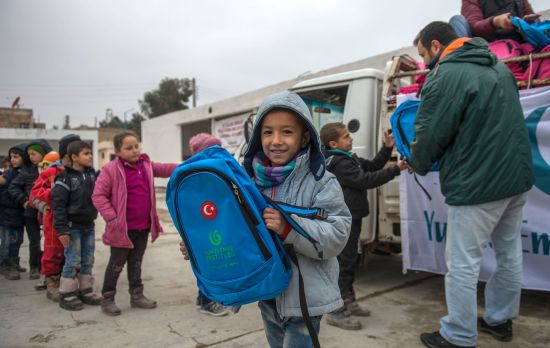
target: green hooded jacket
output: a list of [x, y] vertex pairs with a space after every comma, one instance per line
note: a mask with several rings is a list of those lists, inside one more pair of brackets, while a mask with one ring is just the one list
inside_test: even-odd
[[434, 162], [439, 161], [441, 189], [448, 205], [474, 205], [506, 198], [528, 191], [533, 186], [534, 178], [529, 140], [515, 79], [507, 67], [496, 59], [495, 55], [488, 50], [486, 41], [475, 37], [443, 57], [429, 74], [422, 90], [422, 98], [415, 123], [415, 139], [411, 145], [411, 164], [415, 172], [425, 176]]

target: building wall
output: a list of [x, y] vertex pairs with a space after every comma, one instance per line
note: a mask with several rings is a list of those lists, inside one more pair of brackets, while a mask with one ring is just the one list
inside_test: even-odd
[[45, 128], [45, 125], [40, 123], [33, 123], [33, 109], [8, 108], [0, 107], [0, 128], [21, 128], [25, 129], [30, 128]]
[[26, 143], [34, 139], [41, 138], [46, 139], [52, 147], [54, 151], [58, 151], [60, 138], [68, 134], [76, 134], [80, 135], [81, 139], [91, 143], [94, 156], [94, 168], [99, 168], [98, 153], [98, 132], [96, 131], [59, 130], [47, 129], [20, 129], [0, 128], [0, 154], [8, 154], [9, 148], [21, 143]]

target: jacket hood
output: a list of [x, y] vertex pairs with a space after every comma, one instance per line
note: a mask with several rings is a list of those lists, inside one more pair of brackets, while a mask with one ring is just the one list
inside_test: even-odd
[[290, 110], [300, 117], [310, 135], [309, 158], [309, 163], [310, 169], [316, 180], [318, 180], [323, 177], [325, 170], [325, 160], [321, 150], [319, 135], [313, 124], [311, 115], [307, 106], [300, 96], [293, 92], [285, 91], [270, 96], [265, 99], [261, 105], [258, 111], [253, 129], [252, 136], [249, 142], [248, 147], [244, 156], [243, 166], [249, 175], [253, 176], [252, 160], [256, 153], [262, 151], [261, 138], [261, 126], [263, 119], [271, 110], [280, 108]]
[[43, 148], [46, 154], [52, 151], [54, 151], [53, 150], [49, 143], [44, 139], [35, 139], [33, 140], [27, 144], [25, 151], [25, 153], [29, 146], [34, 145], [38, 145]]
[[464, 62], [488, 66], [492, 66], [496, 64], [497, 58], [488, 48], [488, 44], [484, 39], [476, 37], [470, 40], [466, 41], [459, 47], [448, 53], [440, 60], [439, 64], [459, 62]]
[[27, 143], [22, 143], [9, 148], [8, 153], [15, 152], [19, 153], [22, 157], [23, 159], [24, 165], [26, 165], [30, 164], [30, 162], [26, 149], [28, 145]]

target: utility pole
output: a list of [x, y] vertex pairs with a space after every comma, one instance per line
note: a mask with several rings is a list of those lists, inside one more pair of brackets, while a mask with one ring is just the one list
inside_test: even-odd
[[196, 79], [193, 77], [191, 81], [192, 83], [192, 88], [193, 94], [192, 105], [194, 109], [196, 106]]

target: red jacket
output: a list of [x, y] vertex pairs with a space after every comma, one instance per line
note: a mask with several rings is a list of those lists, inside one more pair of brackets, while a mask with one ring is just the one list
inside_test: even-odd
[[[51, 221], [53, 216], [51, 208], [52, 206], [51, 196], [50, 195], [52, 186], [56, 176], [65, 169], [60, 165], [52, 165], [41, 172], [31, 188], [29, 200], [30, 204], [37, 209], [42, 214], [43, 220]], [[44, 208], [48, 208], [46, 214], [44, 215]]]
[[[123, 164], [118, 157], [108, 163], [104, 166], [96, 181], [94, 191], [92, 197], [93, 204], [106, 222], [105, 231], [103, 235], [103, 240], [104, 244], [116, 247], [133, 249], [133, 244], [128, 237], [126, 217], [127, 189]], [[144, 160], [144, 164], [151, 194], [151, 213], [150, 217], [151, 225], [151, 234], [153, 243], [162, 231], [156, 209], [156, 198], [154, 186], [154, 177], [169, 177], [178, 164], [164, 164], [152, 162], [146, 154], [142, 154], [140, 158]]]
[[[485, 19], [479, 0], [462, 0], [461, 13], [466, 19], [470, 25], [473, 36], [483, 37], [487, 39], [495, 34], [496, 28], [492, 25], [493, 15]], [[523, 16], [535, 13], [527, 0], [523, 0]]]

